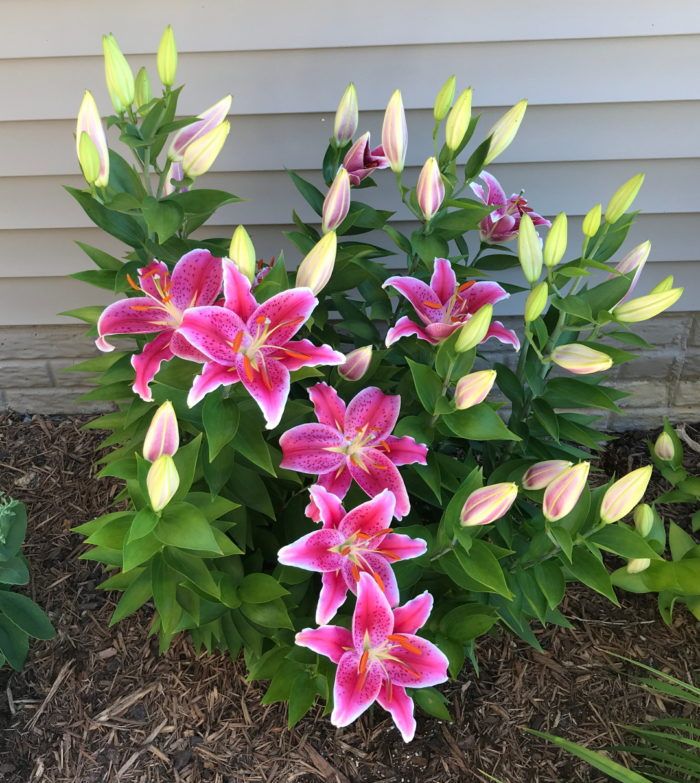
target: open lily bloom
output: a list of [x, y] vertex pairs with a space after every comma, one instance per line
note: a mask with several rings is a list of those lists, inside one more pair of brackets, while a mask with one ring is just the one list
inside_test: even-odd
[[[384, 287], [392, 286], [410, 302], [423, 324], [417, 324], [405, 315], [387, 332], [386, 342], [387, 348], [403, 337], [414, 336], [436, 345], [446, 339], [484, 305], [497, 303], [510, 296], [498, 283], [488, 281], [478, 282], [470, 281], [458, 286], [455, 274], [449, 260], [437, 257], [434, 262], [434, 271], [429, 285], [419, 279], [407, 276], [395, 276], [385, 280]], [[518, 351], [520, 344], [517, 334], [498, 321], [492, 321], [483, 342], [493, 337], [503, 343], [510, 344]]]
[[369, 573], [384, 593], [391, 607], [399, 603], [399, 589], [390, 563], [421, 556], [428, 548], [425, 541], [391, 531], [391, 527], [395, 506], [395, 497], [390, 491], [384, 490], [372, 499], [346, 513], [339, 498], [317, 484], [309, 489], [314, 505], [318, 510], [322, 528], [306, 535], [279, 551], [278, 559], [281, 564], [322, 573], [322, 586], [316, 612], [316, 623], [327, 624], [346, 600], [348, 589], [355, 593], [361, 573]]
[[291, 340], [308, 319], [318, 302], [309, 288], [297, 288], [283, 291], [259, 305], [251, 292], [251, 283], [229, 259], [223, 259], [223, 266], [225, 306], [207, 306], [191, 308], [186, 312], [178, 333], [207, 358], [201, 374], [196, 377], [188, 397], [188, 405], [192, 407], [211, 391], [221, 386], [241, 382], [261, 408], [268, 429], [274, 428], [280, 421], [290, 389], [290, 372], [305, 366], [338, 365], [345, 361], [344, 355], [325, 345], [317, 347], [308, 340]]
[[494, 210], [480, 222], [480, 234], [482, 241], [493, 244], [507, 242], [513, 239], [518, 235], [520, 220], [523, 214], [528, 213], [534, 225], [551, 226], [550, 221], [533, 211], [522, 194], [514, 194], [508, 198], [498, 180], [487, 172], [483, 171], [480, 176], [486, 187], [476, 183], [470, 183], [471, 189], [480, 200], [485, 204], [494, 206]]
[[[341, 499], [346, 495], [353, 479], [372, 498], [388, 488], [396, 498], [394, 514], [400, 520], [411, 509], [405, 485], [396, 466], [415, 463], [426, 464], [427, 446], [418, 443], [410, 436], [398, 437], [391, 435], [400, 413], [400, 396], [386, 395], [375, 387], [368, 387], [356, 395], [347, 406], [334, 389], [323, 383], [318, 383], [308, 390], [319, 423], [298, 425], [284, 433], [279, 440], [283, 455], [281, 467], [307, 473], [319, 475], [319, 484]], [[307, 513], [318, 522], [318, 516], [312, 503]]]
[[221, 259], [216, 258], [207, 250], [193, 250], [181, 257], [171, 273], [163, 262], [155, 261], [138, 270], [138, 283], [130, 279], [133, 288], [144, 296], [126, 298], [109, 305], [102, 313], [97, 323], [98, 337], [96, 344], [101, 351], [110, 351], [115, 348], [106, 339], [107, 335], [159, 333], [156, 337], [145, 346], [142, 352], [131, 357], [136, 374], [133, 389], [144, 401], [151, 401], [152, 397], [149, 385], [158, 371], [162, 362], [175, 356], [202, 363], [207, 359], [176, 332], [188, 307], [208, 305], [217, 300], [222, 284]]
[[357, 601], [351, 630], [327, 624], [316, 629], [306, 629], [297, 634], [296, 643], [327, 657], [337, 665], [334, 687], [334, 707], [331, 717], [332, 724], [339, 727], [347, 726], [361, 715], [375, 700], [390, 713], [405, 742], [413, 740], [416, 727], [413, 701], [405, 689], [434, 686], [447, 680], [448, 659], [433, 643], [415, 635], [429, 617], [433, 603], [432, 597], [427, 591], [392, 611], [385, 595], [370, 574], [362, 573], [358, 582]]

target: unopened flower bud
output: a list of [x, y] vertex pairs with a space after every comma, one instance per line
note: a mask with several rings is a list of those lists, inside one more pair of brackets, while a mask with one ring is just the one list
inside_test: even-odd
[[439, 123], [446, 117], [452, 105], [454, 99], [456, 88], [456, 77], [453, 75], [447, 79], [440, 89], [437, 95], [434, 103], [433, 112], [435, 121]]
[[493, 305], [487, 304], [482, 307], [468, 319], [460, 329], [455, 345], [456, 351], [461, 353], [473, 349], [484, 340], [488, 331], [491, 321], [493, 313]]
[[444, 199], [445, 193], [445, 188], [442, 179], [437, 159], [434, 157], [429, 157], [425, 163], [420, 173], [416, 189], [416, 195], [418, 203], [422, 213], [426, 220], [430, 220], [438, 211]]
[[531, 284], [535, 283], [539, 279], [542, 269], [543, 262], [542, 247], [539, 235], [538, 235], [533, 222], [529, 214], [525, 213], [521, 218], [518, 237], [518, 255], [525, 279]]
[[672, 288], [626, 301], [614, 308], [613, 313], [616, 320], [622, 323], [635, 323], [650, 319], [658, 315], [676, 303], [683, 293], [684, 288]]
[[131, 106], [134, 100], [135, 87], [133, 74], [114, 36], [110, 34], [102, 37], [106, 82], [111, 101], [116, 112], [121, 113]]
[[607, 354], [582, 344], [573, 343], [559, 346], [552, 351], [551, 360], [559, 366], [575, 374], [591, 374], [604, 371], [610, 368], [613, 363], [612, 358]]
[[391, 96], [385, 112], [382, 130], [382, 145], [385, 157], [389, 160], [390, 166], [393, 172], [398, 173], [402, 172], [404, 167], [407, 147], [407, 126], [401, 92], [397, 89]]
[[525, 113], [527, 106], [527, 100], [521, 100], [504, 114], [494, 125], [489, 132], [490, 143], [488, 152], [483, 165], [486, 166], [502, 154], [515, 138]]
[[335, 231], [328, 231], [314, 246], [302, 261], [297, 271], [296, 282], [297, 287], [309, 287], [316, 295], [325, 287], [331, 278], [334, 267], [337, 249], [337, 239]]
[[228, 95], [198, 115], [195, 121], [177, 131], [174, 136], [168, 151], [169, 160], [182, 161], [187, 146], [201, 138], [224, 122], [229, 113], [232, 101], [232, 96]]
[[150, 462], [154, 462], [163, 455], [172, 456], [176, 453], [179, 445], [179, 431], [177, 418], [171, 401], [165, 401], [157, 410], [152, 419], [146, 434], [143, 447], [143, 456]]
[[[650, 253], [651, 247], [651, 243], [647, 240], [634, 248], [621, 259], [617, 264], [615, 268], [615, 272], [622, 275], [626, 275], [634, 272], [630, 286], [625, 296], [622, 301], [629, 297], [636, 286]], [[614, 273], [609, 277], [615, 277]]]
[[78, 141], [78, 159], [86, 182], [91, 185], [95, 184], [99, 177], [100, 173], [100, 161], [97, 148], [89, 136], [86, 132], [82, 132]]
[[633, 517], [636, 530], [642, 537], [646, 538], [651, 532], [654, 522], [654, 513], [651, 507], [648, 504], [644, 503], [638, 505], [634, 510]]
[[350, 179], [347, 171], [344, 167], [340, 167], [324, 199], [322, 210], [322, 233], [337, 229], [346, 218], [350, 207], [351, 197]]
[[549, 291], [547, 282], [543, 281], [533, 288], [527, 298], [524, 311], [524, 319], [527, 324], [537, 319], [543, 312], [547, 304]]
[[157, 512], [162, 510], [171, 501], [179, 486], [179, 475], [172, 457], [164, 454], [151, 464], [146, 479], [148, 494], [152, 509]]
[[455, 389], [454, 402], [457, 410], [464, 410], [479, 404], [485, 400], [492, 388], [496, 379], [497, 374], [495, 370], [484, 370], [467, 374], [458, 380]]
[[650, 480], [653, 468], [649, 465], [632, 471], [613, 483], [606, 491], [601, 504], [600, 512], [601, 520], [608, 524], [618, 521], [628, 514], [643, 498]]
[[334, 140], [338, 146], [342, 146], [353, 138], [358, 126], [358, 100], [357, 93], [354, 83], [349, 83], [341, 98], [336, 111], [334, 125]]
[[655, 286], [651, 289], [650, 294], [664, 293], [672, 289], [674, 285], [674, 275], [669, 275], [661, 281]]
[[562, 460], [546, 460], [535, 464], [528, 468], [521, 481], [523, 488], [529, 490], [538, 490], [546, 488], [554, 479], [566, 469], [572, 466], [571, 461]]
[[142, 66], [137, 73], [135, 81], [135, 93], [134, 102], [137, 109], [141, 114], [141, 109], [147, 105], [152, 99], [152, 92], [150, 80], [146, 68]]
[[157, 69], [159, 77], [163, 85], [167, 87], [172, 86], [175, 80], [178, 60], [178, 54], [173, 29], [169, 24], [165, 29], [160, 42], [157, 54]]
[[639, 173], [622, 185], [612, 196], [605, 210], [605, 219], [607, 223], [613, 224], [619, 220], [632, 204], [636, 197], [644, 181], [644, 173]]
[[476, 490], [470, 494], [465, 503], [461, 512], [460, 519], [461, 525], [465, 527], [484, 525], [494, 522], [505, 515], [511, 507], [516, 499], [518, 491], [517, 484], [505, 482], [484, 487]]
[[222, 148], [230, 131], [230, 121], [225, 121], [212, 130], [189, 144], [186, 149], [182, 161], [182, 166], [184, 174], [192, 179], [203, 175], [211, 168]]
[[470, 88], [463, 91], [456, 100], [447, 118], [445, 129], [446, 146], [453, 152], [457, 150], [461, 145], [470, 123], [471, 116], [472, 94], [472, 89]]
[[582, 226], [582, 233], [589, 238], [594, 237], [600, 227], [602, 211], [602, 204], [595, 204], [587, 213], [584, 218]]
[[675, 446], [672, 438], [666, 431], [662, 431], [658, 437], [654, 445], [654, 451], [656, 456], [663, 461], [672, 461], [675, 455]]
[[546, 519], [553, 522], [561, 519], [572, 511], [579, 499], [585, 487], [590, 468], [590, 462], [583, 462], [565, 469], [552, 480], [546, 487], [543, 498], [543, 512]]
[[[79, 110], [76, 128], [76, 152], [88, 184], [93, 184], [98, 187], [105, 187], [109, 179], [109, 153], [104, 130], [98, 110], [92, 94], [86, 90]], [[97, 153], [99, 161], [99, 173], [94, 178], [94, 162], [93, 151]], [[84, 133], [88, 136], [92, 146], [82, 141]], [[88, 166], [91, 179], [88, 179], [85, 169], [86, 164]], [[81, 156], [81, 140], [84, 149]]]
[[635, 558], [628, 561], [626, 568], [627, 573], [632, 574], [637, 574], [642, 572], [649, 568], [651, 564], [651, 560], [648, 558]]
[[252, 283], [255, 278], [256, 270], [256, 252], [252, 241], [247, 231], [244, 226], [240, 225], [234, 230], [229, 247], [229, 257], [240, 272]]
[[568, 227], [566, 214], [563, 211], [556, 216], [548, 233], [544, 244], [543, 257], [544, 263], [547, 267], [551, 268], [560, 263], [563, 258], [566, 251], [567, 243], [567, 233]]
[[372, 346], [370, 345], [355, 349], [346, 355], [346, 360], [338, 369], [339, 374], [346, 380], [355, 382], [361, 380], [364, 376], [369, 368], [372, 357]]

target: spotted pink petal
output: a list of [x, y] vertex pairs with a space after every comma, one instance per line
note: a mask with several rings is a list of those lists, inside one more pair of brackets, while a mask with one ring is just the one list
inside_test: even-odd
[[392, 649], [392, 654], [397, 660], [386, 660], [384, 663], [387, 675], [393, 684], [411, 688], [435, 686], [447, 680], [448, 659], [439, 648], [427, 640], [414, 634], [401, 634], [405, 646], [398, 644]]
[[195, 377], [187, 399], [188, 407], [193, 407], [201, 401], [207, 394], [221, 386], [226, 386], [239, 382], [239, 377], [235, 367], [231, 367], [213, 362], [207, 362], [204, 366], [201, 373]]
[[145, 345], [141, 353], [132, 355], [131, 362], [135, 372], [135, 380], [131, 389], [145, 401], [152, 401], [152, 393], [149, 385], [159, 370], [162, 362], [170, 360], [173, 356], [170, 345], [172, 332], [164, 332]]
[[319, 484], [315, 484], [309, 488], [310, 499], [313, 502], [318, 513], [318, 518], [313, 521], [322, 522], [323, 528], [337, 529], [341, 521], [346, 514], [339, 497], [331, 493], [323, 486]]
[[391, 684], [388, 680], [384, 680], [380, 691], [377, 697], [377, 703], [390, 714], [403, 739], [407, 743], [413, 740], [416, 730], [416, 721], [414, 717], [414, 701], [406, 692], [405, 688]]
[[345, 355], [334, 350], [328, 345], [317, 346], [307, 339], [291, 341], [279, 347], [275, 354], [276, 359], [284, 364], [288, 370], [293, 371], [307, 366], [330, 365], [338, 365], [345, 362]]
[[390, 528], [394, 513], [395, 505], [395, 497], [390, 491], [384, 490], [370, 500], [359, 505], [346, 514], [339, 524], [338, 529], [341, 536], [346, 539], [358, 531], [371, 537], [376, 536], [373, 542], [373, 547], [379, 547], [385, 536], [377, 534]]
[[458, 295], [459, 300], [466, 303], [467, 312], [474, 313], [487, 304], [493, 305], [511, 296], [498, 283], [489, 281], [483, 281], [475, 283]]
[[373, 553], [367, 553], [363, 555], [364, 571], [360, 573], [346, 557], [341, 570], [346, 585], [353, 593], [357, 592], [358, 584], [357, 580], [362, 573], [368, 573], [375, 580], [385, 596], [390, 606], [396, 606], [400, 599], [399, 590], [395, 574], [389, 562], [383, 556]]
[[342, 430], [344, 425], [346, 406], [344, 402], [335, 390], [326, 383], [320, 382], [309, 388], [308, 393], [314, 408], [315, 415], [320, 423]]
[[431, 289], [436, 293], [439, 301], [443, 304], [447, 304], [456, 291], [457, 283], [456, 276], [449, 260], [442, 258], [435, 258], [434, 263], [434, 270], [431, 278], [430, 285]]
[[417, 443], [413, 437], [407, 436], [399, 437], [390, 435], [385, 438], [386, 447], [388, 448], [387, 455], [392, 462], [398, 466], [417, 463], [425, 465], [427, 461], [427, 446], [423, 444]]
[[387, 395], [376, 387], [368, 387], [359, 392], [349, 403], [346, 411], [344, 429], [347, 440], [351, 440], [361, 431], [372, 435], [371, 443], [379, 442], [388, 436], [395, 427], [400, 411], [401, 400], [399, 395]]
[[316, 530], [300, 538], [296, 541], [280, 549], [277, 556], [278, 560], [282, 565], [291, 566], [311, 571], [325, 572], [336, 571], [341, 568], [346, 559], [336, 552], [330, 550], [341, 545], [345, 539], [337, 530], [325, 528], [320, 530]]
[[330, 659], [333, 663], [338, 663], [345, 652], [353, 646], [352, 636], [349, 630], [338, 626], [325, 625], [318, 628], [308, 628], [297, 633], [295, 641], [297, 645], [307, 648]]
[[245, 326], [242, 320], [233, 312], [222, 307], [214, 306], [203, 306], [188, 309], [185, 313], [178, 331], [194, 348], [200, 351], [211, 360], [223, 365], [236, 366], [236, 361], [239, 354], [232, 349], [239, 334], [245, 331]]
[[452, 335], [456, 330], [460, 328], [461, 324], [457, 322], [453, 323], [434, 323], [425, 327], [425, 337], [423, 338], [434, 344], [438, 344]]
[[417, 538], [413, 538], [405, 534], [393, 533], [388, 535], [377, 546], [381, 555], [389, 558], [392, 562], [401, 560], [410, 559], [423, 555], [427, 550], [427, 544], [423, 539]]
[[504, 205], [508, 200], [504, 190], [496, 178], [492, 175], [485, 171], [480, 174], [480, 178], [487, 184], [487, 192], [486, 203], [491, 204]]
[[148, 297], [132, 297], [119, 300], [107, 306], [100, 315], [97, 324], [97, 328], [99, 336], [95, 343], [101, 351], [111, 351], [114, 347], [105, 339], [105, 335], [136, 334], [144, 334], [165, 331], [170, 331], [177, 327], [177, 321], [159, 303]]
[[300, 287], [281, 292], [272, 297], [257, 307], [249, 317], [247, 324], [251, 334], [255, 335], [262, 324], [266, 322], [269, 326], [269, 336], [266, 342], [273, 345], [282, 345], [290, 341], [308, 319], [318, 302], [312, 291], [308, 288]]
[[435, 342], [427, 333], [424, 328], [414, 322], [407, 316], [401, 316], [395, 325], [388, 330], [385, 341], [386, 346], [390, 347], [399, 340], [404, 337], [415, 336], [423, 340], [431, 342]]
[[359, 486], [372, 498], [385, 489], [389, 489], [396, 497], [395, 517], [400, 520], [410, 511], [410, 503], [403, 480], [394, 464], [384, 453], [369, 447], [362, 452], [363, 468], [351, 461], [349, 465], [350, 473]]
[[492, 321], [490, 325], [484, 342], [492, 337], [502, 343], [511, 345], [517, 352], [520, 347], [520, 341], [516, 333], [512, 330], [507, 328], [499, 321]]
[[433, 596], [426, 591], [394, 610], [394, 632], [415, 634], [428, 620], [433, 608]]
[[443, 320], [445, 313], [445, 309], [436, 292], [429, 286], [419, 279], [407, 276], [395, 276], [387, 279], [383, 284], [383, 289], [390, 286], [394, 288], [410, 302], [417, 314], [425, 324]]
[[259, 406], [266, 421], [266, 429], [274, 429], [279, 423], [283, 414], [290, 388], [290, 377], [288, 369], [281, 363], [265, 356], [261, 350], [257, 357], [257, 365], [253, 365], [244, 354], [236, 354], [236, 366], [240, 381]]
[[331, 723], [337, 727], [347, 726], [355, 720], [375, 701], [381, 687], [383, 678], [381, 666], [378, 662], [369, 662], [367, 670], [363, 673], [359, 672], [360, 656], [357, 652], [348, 652], [343, 655], [338, 664], [335, 678], [333, 698], [334, 706], [331, 716]]
[[149, 296], [160, 301], [165, 290], [169, 287], [170, 279], [170, 271], [167, 265], [161, 261], [154, 260], [138, 270], [139, 284], [142, 291]]
[[377, 647], [383, 644], [393, 631], [393, 614], [389, 603], [383, 591], [369, 573], [361, 572], [357, 588], [357, 599], [352, 621], [352, 633], [355, 649], [360, 650], [364, 648], [366, 639], [371, 647]]
[[185, 360], [203, 364], [209, 362], [209, 358], [195, 348], [177, 331], [172, 333], [170, 346], [174, 355]]
[[284, 454], [280, 466], [286, 469], [296, 470], [305, 473], [324, 473], [338, 469], [345, 461], [345, 455], [328, 449], [341, 447], [344, 442], [342, 434], [335, 429], [323, 424], [304, 424], [291, 428], [280, 437], [279, 444]]
[[175, 306], [182, 312], [188, 308], [194, 306], [211, 305], [216, 299], [221, 289], [222, 281], [222, 266], [220, 258], [215, 258], [208, 250], [198, 249], [189, 252], [181, 257], [172, 271], [170, 295]]
[[352, 477], [345, 461], [337, 470], [332, 470], [319, 476], [318, 483], [341, 499], [345, 497], [352, 483]]
[[247, 277], [241, 273], [230, 259], [223, 259], [223, 283], [225, 307], [235, 312], [245, 323], [257, 307], [257, 303], [251, 292], [251, 284]]
[[[322, 574], [322, 586], [320, 591], [316, 609], [315, 620], [319, 625], [323, 625], [329, 622], [336, 614], [338, 610], [344, 603], [346, 599], [348, 590], [348, 586], [341, 570], [328, 572]], [[351, 640], [348, 646], [352, 646]]]

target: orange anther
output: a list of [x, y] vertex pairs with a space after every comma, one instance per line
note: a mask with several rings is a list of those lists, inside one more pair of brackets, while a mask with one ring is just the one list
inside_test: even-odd
[[141, 287], [137, 284], [129, 274], [126, 274], [126, 279], [131, 288], [136, 291], [142, 292], [142, 291]]
[[443, 304], [439, 302], [431, 301], [427, 300], [422, 303], [424, 307], [427, 307], [431, 309], [441, 309], [443, 306]]
[[377, 572], [372, 571], [371, 574], [375, 581], [382, 591], [382, 592], [386, 592], [386, 589], [383, 581], [380, 576]]
[[459, 286], [457, 290], [459, 294], [471, 288], [474, 285], [476, 281], [467, 281]]
[[243, 358], [244, 369], [248, 380], [252, 382], [254, 378], [254, 372], [252, 364], [250, 360], [246, 354]]
[[413, 644], [402, 634], [391, 634], [386, 638], [390, 641], [400, 646], [410, 652], [416, 655], [422, 655], [422, 650]]
[[244, 334], [242, 330], [236, 333], [236, 335], [231, 343], [231, 347], [234, 353], [238, 352], [242, 342]]

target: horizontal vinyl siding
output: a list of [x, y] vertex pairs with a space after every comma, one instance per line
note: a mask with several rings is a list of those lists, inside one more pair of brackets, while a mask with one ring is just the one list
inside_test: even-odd
[[[494, 14], [493, 7], [456, 0], [352, 3], [339, 10], [322, 0], [268, 1], [200, 0], [196, 3], [124, 0], [117, 6], [83, 0], [3, 0], [3, 45], [0, 52], [0, 304], [0, 324], [66, 323], [56, 312], [109, 300], [109, 294], [64, 277], [90, 264], [73, 242], [78, 239], [120, 254], [120, 245], [96, 230], [60, 186], [82, 184], [74, 155], [74, 118], [84, 87], [92, 89], [104, 114], [109, 110], [100, 54], [100, 33], [114, 31], [135, 69], [144, 63], [155, 73], [153, 51], [165, 22], [173, 23], [181, 52], [179, 74], [187, 84], [181, 103], [182, 113], [196, 113], [228, 92], [233, 93], [232, 133], [215, 169], [201, 184], [228, 189], [249, 200], [223, 209], [199, 235], [227, 236], [240, 221], [249, 226], [260, 256], [271, 257], [282, 248], [293, 262], [299, 257], [284, 236], [293, 209], [312, 217], [283, 170], [291, 167], [318, 183], [318, 167], [340, 93], [351, 78], [359, 88], [362, 127], [378, 139], [384, 105], [393, 88], [401, 87], [409, 116], [408, 182], [415, 179], [418, 167], [430, 152], [431, 105], [438, 86], [453, 72], [462, 86], [473, 85], [484, 132], [510, 104], [527, 95], [531, 105], [517, 140], [491, 169], [509, 191], [524, 189], [533, 207], [548, 216], [565, 209], [572, 217], [572, 238], [585, 211], [640, 169], [648, 174], [637, 204], [643, 213], [627, 244], [652, 239], [649, 286], [672, 272], [688, 292], [678, 307], [700, 310], [700, 199], [696, 182], [700, 181], [700, 3], [683, 0], [660, 7], [657, 0], [594, 0], [581, 6], [549, 0], [527, 5], [506, 0]], [[388, 175], [378, 175], [379, 188], [362, 192], [367, 203], [395, 208], [397, 225], [408, 219]], [[515, 296], [500, 311], [515, 312], [520, 304]]]

